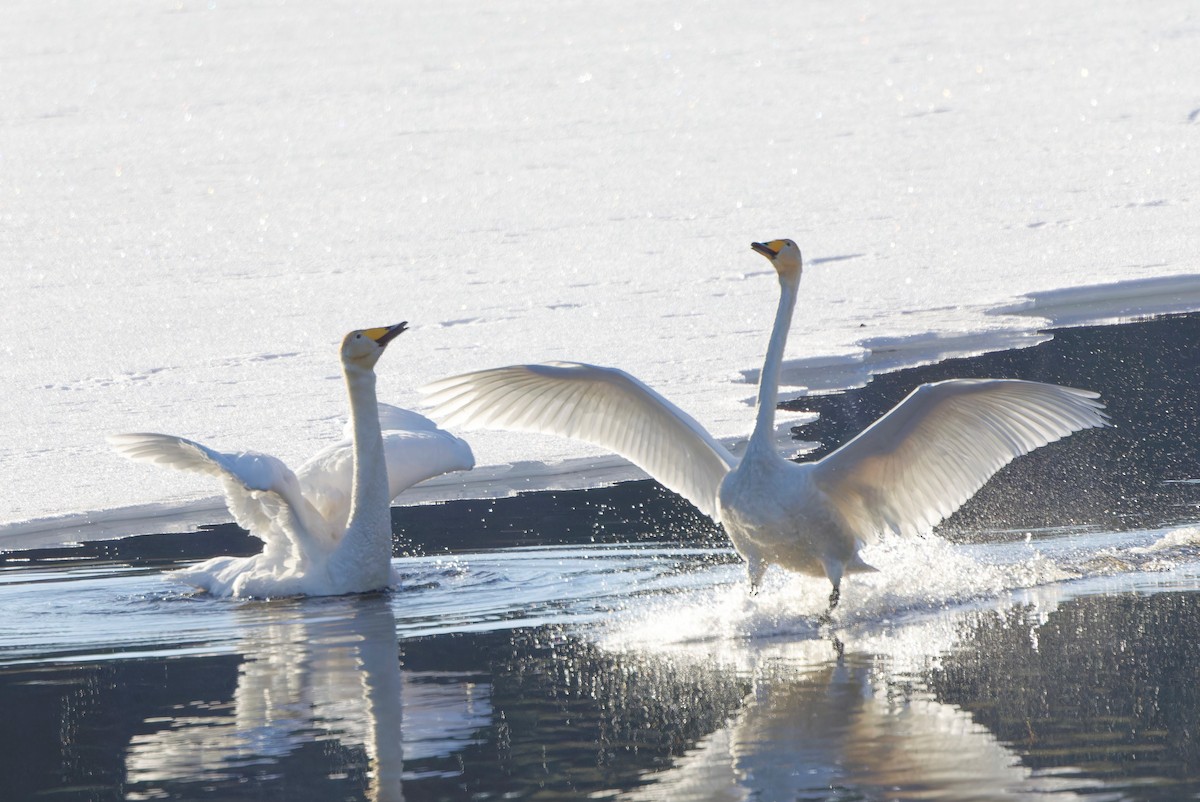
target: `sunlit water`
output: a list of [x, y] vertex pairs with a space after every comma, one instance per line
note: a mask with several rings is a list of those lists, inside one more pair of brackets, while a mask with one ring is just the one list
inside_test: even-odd
[[1200, 620], [1200, 527], [1120, 533], [1067, 531], [985, 545], [956, 546], [935, 538], [875, 548], [870, 554], [881, 573], [855, 578], [832, 622], [821, 621], [826, 585], [775, 571], [760, 595], [747, 595], [742, 570], [723, 549], [609, 546], [514, 549], [398, 561], [404, 587], [396, 593], [334, 599], [239, 602], [191, 595], [155, 571], [108, 565], [14, 567], [0, 574], [0, 698], [5, 699], [5, 798], [106, 799], [442, 799], [535, 798], [726, 799], [1027, 798], [1038, 795], [1173, 799], [1200, 793], [1197, 674], [1200, 652], [1189, 636]]

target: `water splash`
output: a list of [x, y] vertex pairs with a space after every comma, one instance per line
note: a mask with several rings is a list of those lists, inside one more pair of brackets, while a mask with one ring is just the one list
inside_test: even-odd
[[893, 538], [864, 550], [864, 558], [880, 572], [849, 577], [843, 584], [842, 602], [831, 617], [826, 617], [828, 582], [779, 570], [770, 571], [759, 594], [749, 595], [741, 565], [718, 566], [690, 575], [688, 585], [672, 593], [630, 598], [594, 636], [603, 649], [702, 655], [737, 666], [781, 655], [780, 644], [790, 644], [791, 658], [799, 658], [798, 644], [813, 642], [821, 659], [828, 659], [827, 639], [832, 637], [860, 648], [899, 657], [914, 651], [924, 659], [952, 646], [965, 617], [977, 610], [1022, 605], [1036, 609], [1043, 617], [1073, 595], [1072, 588], [1081, 580], [1101, 579], [1134, 572], [1153, 573], [1200, 566], [1200, 527], [1137, 533], [1067, 533], [1055, 538], [963, 546], [935, 536], [918, 539]]
[[1068, 580], [1079, 575], [1030, 546], [1018, 545], [1018, 556], [992, 550], [969, 550], [936, 537], [917, 539], [892, 539], [864, 551], [865, 560], [880, 569], [878, 573], [852, 576], [843, 583], [842, 601], [831, 617], [825, 617], [829, 587], [827, 581], [772, 569], [758, 594], [749, 596], [741, 566], [725, 566], [709, 571], [685, 592], [628, 604], [611, 623], [601, 639], [613, 648], [674, 648], [700, 644], [711, 647], [722, 642], [738, 643], [820, 638], [827, 632], [885, 627], [902, 620], [920, 617], [982, 599], [993, 598], [1012, 590]]

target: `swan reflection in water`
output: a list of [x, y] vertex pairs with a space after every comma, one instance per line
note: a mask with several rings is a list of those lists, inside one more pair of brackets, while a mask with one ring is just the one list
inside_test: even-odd
[[666, 770], [646, 777], [649, 784], [619, 797], [624, 800], [681, 800], [804, 799], [840, 788], [896, 794], [896, 798], [939, 798], [959, 800], [1065, 798], [1081, 784], [1050, 777], [1035, 777], [1008, 748], [964, 712], [924, 694], [899, 695], [876, 678], [873, 659], [856, 654], [799, 675], [783, 671], [759, 680], [734, 719], [702, 740]]
[[147, 721], [160, 729], [132, 738], [126, 756], [127, 784], [136, 788], [153, 788], [181, 782], [225, 779], [247, 766], [278, 764], [316, 741], [335, 741], [344, 749], [364, 751], [366, 759], [367, 798], [376, 802], [402, 800], [403, 760], [436, 756], [450, 744], [469, 744], [472, 733], [492, 720], [488, 685], [467, 677], [439, 674], [435, 676], [402, 671], [395, 619], [388, 596], [373, 594], [317, 600], [292, 600], [247, 605], [235, 610], [238, 638], [234, 649], [243, 656], [232, 701], [197, 701], [173, 718]]
[[[628, 651], [628, 631], [611, 645], [632, 661], [658, 661], [674, 665], [674, 682], [685, 686], [723, 665], [736, 676], [750, 678], [750, 689], [724, 724], [702, 737], [664, 769], [642, 775], [641, 785], [616, 797], [627, 802], [681, 800], [824, 799], [842, 789], [849, 797], [960, 800], [1107, 798], [1101, 784], [1067, 768], [1036, 771], [1023, 764], [1021, 752], [1003, 742], [964, 709], [939, 699], [926, 680], [940, 658], [989, 629], [989, 611], [976, 609], [899, 626], [848, 628], [831, 638], [745, 640], [650, 644], [644, 640]], [[1059, 607], [1060, 587], [1049, 586], [1028, 591], [1027, 608], [1042, 616]], [[662, 636], [655, 623], [651, 637]]]

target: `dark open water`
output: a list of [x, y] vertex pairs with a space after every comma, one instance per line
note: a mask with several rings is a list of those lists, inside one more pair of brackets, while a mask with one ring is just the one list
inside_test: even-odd
[[1062, 382], [1101, 391], [1117, 427], [1075, 436], [1015, 462], [940, 530], [943, 537], [886, 546], [869, 557], [883, 572], [848, 583], [833, 627], [817, 624], [827, 587], [772, 571], [764, 594], [748, 599], [742, 570], [712, 523], [651, 483], [395, 510], [403, 588], [395, 593], [335, 599], [234, 602], [190, 596], [159, 576], [165, 568], [220, 552], [246, 552], [254, 542], [229, 525], [177, 536], [134, 532], [124, 540], [0, 555], [0, 800], [713, 799], [1200, 799], [1200, 599], [1200, 315], [1115, 326], [1068, 329], [1036, 348], [952, 361], [880, 377], [864, 389], [799, 401], [823, 417], [800, 434], [830, 448], [864, 427], [920, 382], [953, 376], [1005, 376]]

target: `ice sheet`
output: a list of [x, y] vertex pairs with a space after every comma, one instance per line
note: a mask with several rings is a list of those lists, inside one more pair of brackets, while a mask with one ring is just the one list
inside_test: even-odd
[[[419, 408], [418, 385], [452, 373], [516, 362], [570, 359], [622, 366], [662, 392], [728, 442], [743, 436], [777, 292], [769, 266], [747, 247], [752, 239], [793, 236], [809, 259], [787, 357], [788, 392], [862, 383], [873, 371], [1036, 341], [1041, 326], [1200, 308], [1196, 259], [1200, 29], [1188, 1], [1099, 7], [1077, 0], [953, 8], [917, 0], [887, 3], [746, 4], [723, 0], [680, 8], [621, 0], [600, 4], [413, 2], [118, 2], [72, 6], [17, 0], [0, 12], [4, 76], [0, 96], [0, 380], [3, 384], [0, 534], [74, 521], [85, 511], [211, 509], [208, 481], [122, 461], [102, 442], [105, 432], [162, 430], [227, 448], [257, 448], [297, 464], [338, 433], [345, 408], [335, 348], [345, 330], [409, 320], [413, 326], [379, 364], [382, 399]], [[481, 467], [466, 492], [457, 481], [408, 499], [609, 481], [629, 471], [594, 451], [570, 442], [482, 432], [471, 436]]]

